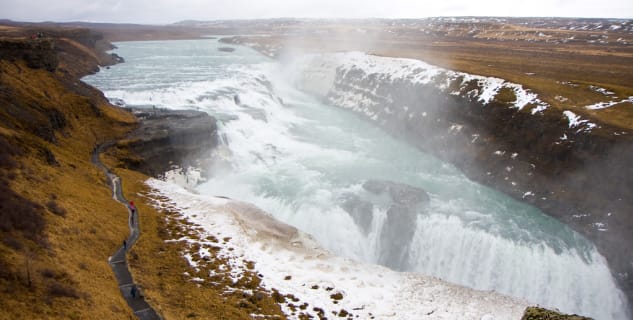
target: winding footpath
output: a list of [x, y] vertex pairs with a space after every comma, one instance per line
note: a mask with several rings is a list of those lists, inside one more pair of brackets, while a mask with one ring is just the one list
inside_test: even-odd
[[138, 209], [132, 211], [128, 205], [128, 202], [123, 195], [121, 185], [121, 179], [109, 170], [99, 159], [99, 154], [114, 144], [110, 142], [98, 146], [94, 149], [91, 157], [92, 163], [104, 172], [113, 191], [113, 198], [127, 208], [129, 214], [128, 225], [130, 229], [130, 234], [123, 244], [109, 259], [109, 263], [116, 277], [122, 295], [139, 320], [147, 320], [162, 319], [154, 309], [148, 304], [138, 286], [134, 282], [127, 263], [127, 251], [132, 248], [138, 239], [140, 232], [139, 228]]

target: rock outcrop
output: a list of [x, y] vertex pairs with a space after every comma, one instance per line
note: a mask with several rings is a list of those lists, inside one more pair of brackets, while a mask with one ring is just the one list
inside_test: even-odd
[[55, 48], [54, 41], [47, 39], [36, 39], [28, 40], [7, 38], [5, 39], [0, 39], [0, 59], [3, 60], [16, 61], [21, 60], [25, 61], [28, 67], [35, 69], [44, 69], [50, 71], [54, 71], [58, 65], [58, 60]]
[[414, 235], [417, 216], [424, 211], [424, 205], [428, 203], [430, 199], [426, 191], [410, 185], [383, 180], [369, 180], [363, 183], [363, 190], [366, 194], [357, 194], [349, 193], [342, 196], [340, 206], [348, 213], [365, 234], [369, 234], [374, 216], [374, 208], [378, 207], [386, 210], [386, 220], [379, 231], [381, 248], [378, 263], [389, 267], [395, 270], [405, 270], [408, 262], [409, 246]]
[[126, 147], [142, 158], [128, 157], [126, 162], [130, 168], [138, 170], [151, 176], [158, 176], [171, 169], [175, 166], [183, 167], [198, 166], [210, 157], [210, 150], [217, 145], [217, 130], [215, 118], [203, 112], [190, 110], [164, 110], [134, 109], [134, 113], [140, 121], [140, 127], [134, 131], [123, 141], [119, 143], [119, 147]]
[[374, 205], [369, 201], [362, 199], [359, 195], [351, 193], [341, 195], [341, 199], [340, 207], [344, 210], [351, 216], [354, 221], [356, 225], [360, 227], [364, 234], [369, 234], [373, 220], [373, 215]]
[[363, 189], [377, 195], [384, 194], [388, 194], [394, 203], [400, 205], [408, 207], [413, 207], [421, 203], [428, 203], [430, 199], [427, 193], [422, 189], [410, 185], [383, 180], [368, 180], [363, 185]]

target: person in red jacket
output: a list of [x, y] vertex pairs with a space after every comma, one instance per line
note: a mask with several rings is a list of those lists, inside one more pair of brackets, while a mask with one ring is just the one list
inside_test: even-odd
[[136, 208], [133, 201], [129, 201], [128, 207], [132, 214], [133, 216], [136, 212]]

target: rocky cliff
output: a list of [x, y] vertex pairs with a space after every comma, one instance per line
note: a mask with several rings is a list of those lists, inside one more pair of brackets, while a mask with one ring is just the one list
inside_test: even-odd
[[136, 156], [124, 158], [124, 160], [130, 168], [140, 171], [151, 176], [158, 176], [176, 166], [184, 168], [191, 166], [201, 167], [200, 163], [210, 159], [210, 150], [217, 145], [217, 132], [216, 119], [203, 112], [197, 111], [160, 110], [134, 109], [134, 113], [140, 121], [140, 127], [134, 131], [123, 140], [118, 143], [118, 147], [128, 149]]
[[633, 194], [633, 136], [629, 130], [589, 121], [569, 110], [559, 110], [540, 100], [537, 95], [519, 85], [496, 78], [471, 75], [435, 67], [416, 60], [385, 58], [356, 53], [314, 55], [294, 61], [295, 81], [301, 88], [326, 100], [331, 104], [354, 111], [399, 137], [457, 166], [472, 179], [492, 187], [520, 200], [531, 204], [564, 222], [593, 241], [608, 260], [614, 275], [631, 300], [633, 295], [633, 199], [628, 195]]
[[26, 63], [28, 67], [36, 69], [45, 69], [49, 71], [53, 71], [57, 68], [58, 64], [57, 56], [54, 50], [55, 49], [54, 42], [50, 39], [35, 39], [31, 41], [25, 41], [21, 39], [13, 39], [9, 38], [0, 40], [0, 59], [14, 62], [18, 60], [22, 60]]

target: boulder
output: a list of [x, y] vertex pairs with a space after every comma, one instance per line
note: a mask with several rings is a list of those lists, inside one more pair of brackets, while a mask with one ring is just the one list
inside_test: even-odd
[[383, 180], [368, 180], [363, 185], [364, 189], [374, 194], [379, 195], [385, 193], [387, 193], [395, 203], [405, 206], [414, 206], [421, 203], [426, 203], [431, 200], [425, 190], [410, 185], [399, 183]]
[[[380, 229], [378, 256], [377, 262], [395, 270], [405, 270], [408, 262], [410, 244], [416, 229], [418, 213], [424, 212], [424, 205], [431, 201], [426, 191], [420, 188], [405, 184], [384, 180], [367, 180], [363, 185], [364, 192], [360, 194], [346, 193], [340, 199], [342, 208], [349, 213], [354, 221], [367, 236], [371, 230], [371, 226], [374, 220], [374, 207], [386, 208], [387, 217]], [[385, 197], [389, 199], [385, 204]]]

